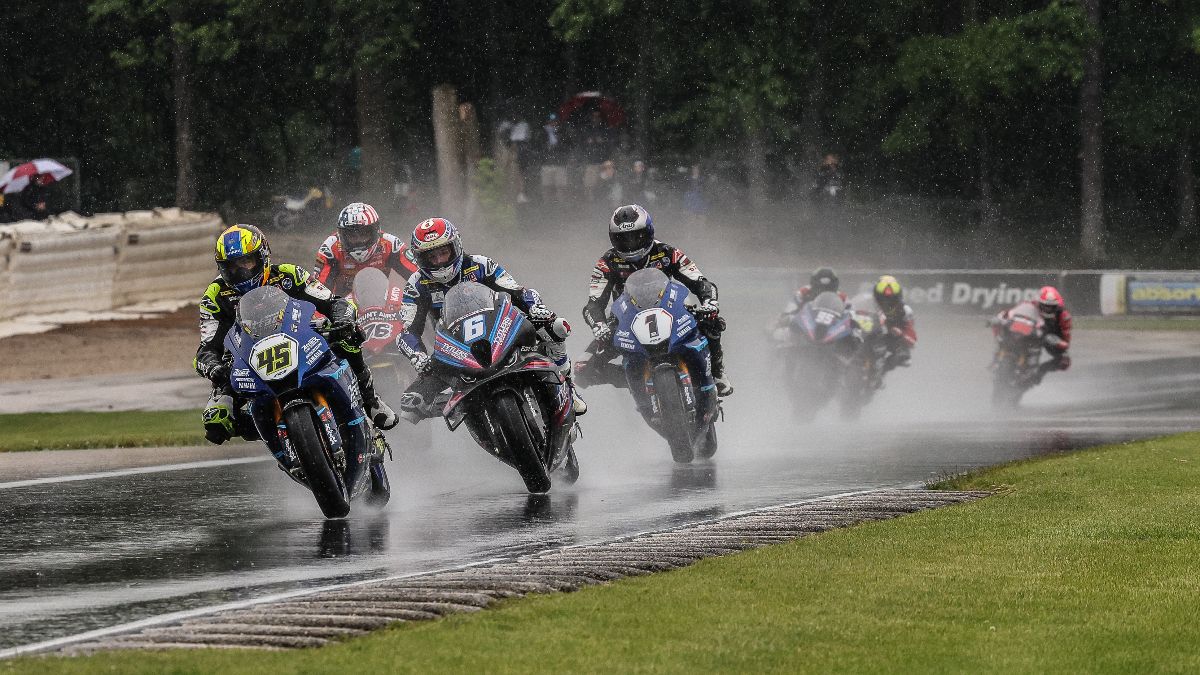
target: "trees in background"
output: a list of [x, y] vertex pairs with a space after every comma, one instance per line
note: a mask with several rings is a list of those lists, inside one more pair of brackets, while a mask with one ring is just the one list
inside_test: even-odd
[[447, 82], [474, 105], [484, 126], [518, 115], [534, 124], [576, 90], [600, 89], [624, 102], [631, 116], [627, 145], [637, 157], [700, 157], [738, 165], [748, 207], [800, 189], [820, 154], [839, 152], [861, 195], [868, 190], [966, 198], [978, 205], [976, 227], [996, 228], [1012, 205], [1039, 205], [1049, 221], [1078, 223], [1062, 236], [1076, 239], [1084, 259], [1105, 258], [1105, 217], [1109, 234], [1146, 233], [1172, 249], [1200, 239], [1195, 191], [1196, 122], [1200, 109], [1200, 7], [1185, 0], [966, 0], [939, 7], [915, 0], [855, 4], [807, 0], [496, 0], [484, 8], [437, 0], [298, 0], [213, 0], [200, 4], [173, 0], [48, 0], [11, 6], [6, 21], [6, 64], [0, 78], [8, 109], [0, 119], [0, 156], [75, 155], [84, 160], [85, 204], [96, 210], [162, 204], [252, 207], [273, 193], [335, 177], [370, 195], [389, 192], [400, 161], [432, 169], [431, 89]]

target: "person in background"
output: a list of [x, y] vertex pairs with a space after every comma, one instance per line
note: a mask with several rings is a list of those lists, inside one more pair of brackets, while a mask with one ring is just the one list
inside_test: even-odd
[[541, 164], [539, 172], [543, 203], [552, 204], [559, 204], [563, 202], [568, 185], [568, 175], [566, 165], [565, 149], [560, 122], [556, 114], [550, 114], [542, 128], [542, 133], [539, 151]]
[[1035, 381], [1039, 383], [1047, 372], [1066, 370], [1071, 366], [1071, 359], [1068, 352], [1070, 345], [1073, 319], [1071, 314], [1067, 309], [1061, 293], [1054, 286], [1045, 286], [1040, 289], [1036, 300], [1023, 302], [1001, 312], [989, 322], [995, 332], [1000, 330], [999, 325], [1008, 320], [1013, 312], [1020, 307], [1033, 305], [1044, 322], [1043, 345], [1050, 357], [1048, 361], [1041, 363]]

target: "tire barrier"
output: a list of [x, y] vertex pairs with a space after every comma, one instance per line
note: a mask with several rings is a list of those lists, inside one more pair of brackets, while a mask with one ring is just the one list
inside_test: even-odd
[[211, 245], [223, 226], [220, 216], [171, 208], [83, 217], [69, 212], [43, 222], [28, 221], [0, 226], [0, 320], [73, 311], [94, 312], [111, 310], [132, 304], [191, 299], [213, 275]]
[[114, 629], [107, 635], [78, 638], [71, 644], [33, 645], [30, 652], [57, 648], [65, 654], [85, 654], [103, 650], [217, 647], [246, 647], [276, 649], [316, 647], [377, 630], [395, 622], [428, 620], [455, 613], [480, 611], [501, 599], [537, 593], [566, 592], [589, 586], [688, 566], [702, 559], [789, 541], [819, 532], [976, 500], [991, 493], [895, 489], [889, 489], [815, 499], [757, 510], [611, 542], [553, 548], [497, 562], [429, 574], [350, 584], [322, 590], [293, 592], [271, 601], [246, 602], [149, 627]]

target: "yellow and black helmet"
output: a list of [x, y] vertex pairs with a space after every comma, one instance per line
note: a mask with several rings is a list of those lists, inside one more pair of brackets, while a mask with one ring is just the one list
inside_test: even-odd
[[264, 234], [255, 226], [244, 224], [236, 224], [225, 230], [217, 239], [216, 246], [215, 260], [222, 279], [241, 295], [262, 285], [267, 279], [270, 262], [269, 248]]
[[874, 297], [877, 303], [884, 311], [889, 313], [903, 305], [903, 293], [901, 285], [895, 277], [890, 275], [884, 275], [879, 278], [874, 287], [873, 291]]

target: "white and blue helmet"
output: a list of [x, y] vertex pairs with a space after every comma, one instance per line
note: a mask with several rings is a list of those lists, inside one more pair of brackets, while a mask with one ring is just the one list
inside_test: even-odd
[[618, 207], [612, 215], [609, 225], [609, 238], [614, 249], [622, 258], [632, 261], [641, 260], [649, 253], [654, 243], [654, 230], [651, 215], [642, 207], [635, 204]]

